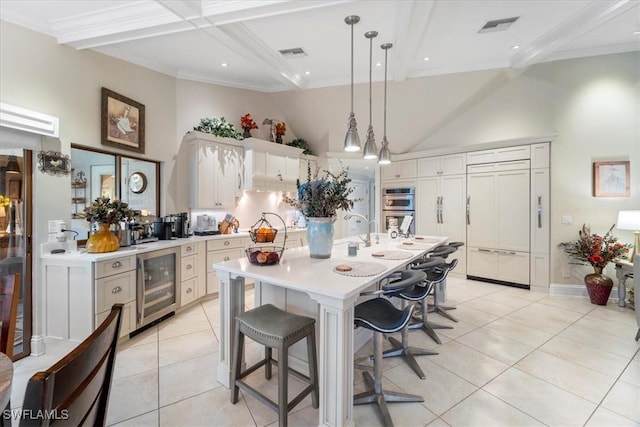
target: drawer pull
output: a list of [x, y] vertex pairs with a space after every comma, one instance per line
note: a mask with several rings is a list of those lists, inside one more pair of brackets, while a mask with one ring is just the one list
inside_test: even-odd
[[230, 257], [229, 256], [225, 256], [224, 259], [224, 261], [229, 261], [230, 259]]
[[188, 270], [193, 268], [191, 264], [188, 264], [186, 267], [187, 271]]
[[123, 264], [119, 261], [117, 261], [112, 264], [112, 268], [116, 269], [117, 268], [121, 267], [122, 265]]
[[227, 246], [231, 243], [229, 241], [225, 241], [224, 244], [224, 246]]
[[186, 249], [187, 252], [189, 252], [193, 251], [193, 247], [189, 246], [187, 246]]
[[187, 288], [186, 293], [188, 294], [192, 292], [192, 288]]
[[118, 286], [117, 286], [112, 289], [112, 293], [114, 294], [118, 293], [122, 291], [122, 287]]

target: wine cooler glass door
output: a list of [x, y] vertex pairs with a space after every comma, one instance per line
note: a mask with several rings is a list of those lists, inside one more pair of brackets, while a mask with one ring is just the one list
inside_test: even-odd
[[138, 255], [138, 296], [137, 300], [138, 312], [138, 327], [148, 324], [175, 310], [179, 302], [176, 290], [179, 279], [179, 255], [175, 248]]

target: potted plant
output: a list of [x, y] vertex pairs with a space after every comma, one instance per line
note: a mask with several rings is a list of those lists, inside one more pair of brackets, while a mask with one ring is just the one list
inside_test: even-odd
[[282, 144], [283, 140], [282, 139], [286, 132], [286, 123], [284, 122], [277, 122], [275, 126], [275, 132], [276, 136], [275, 141], [277, 143]]
[[98, 253], [111, 252], [117, 250], [120, 245], [120, 239], [110, 231], [110, 226], [114, 224], [119, 225], [121, 221], [128, 221], [134, 217], [134, 212], [128, 206], [128, 204], [117, 199], [112, 200], [108, 197], [102, 196], [95, 199], [83, 212], [84, 216], [90, 223], [94, 222], [99, 224], [99, 230], [91, 235], [86, 242], [86, 248], [88, 253]]
[[290, 146], [303, 149], [302, 155], [303, 154], [307, 154], [311, 155], [312, 153], [308, 144], [306, 140], [301, 138], [297, 138], [285, 144], [288, 146]]
[[250, 113], [246, 113], [246, 114], [240, 117], [241, 125], [244, 131], [243, 136], [245, 138], [249, 138], [252, 136], [250, 132], [253, 129], [258, 129], [258, 126], [252, 118]]
[[208, 118], [206, 117], [200, 120], [200, 124], [192, 129], [193, 130], [211, 134], [221, 137], [226, 137], [241, 140], [243, 139], [242, 135], [238, 133], [232, 123], [227, 122], [224, 117], [220, 117]]
[[583, 265], [591, 264], [595, 273], [587, 274], [584, 279], [590, 299], [591, 303], [601, 305], [606, 305], [608, 299], [613, 285], [612, 279], [601, 273], [607, 264], [617, 258], [625, 258], [631, 245], [622, 243], [611, 233], [615, 225], [614, 223], [604, 236], [599, 235], [594, 233], [592, 234], [588, 225], [584, 224], [579, 231], [579, 238], [575, 241], [560, 244], [568, 255], [572, 259]]
[[355, 200], [350, 199], [349, 195], [355, 190], [348, 184], [352, 181], [348, 176], [348, 168], [343, 168], [337, 175], [325, 170], [320, 176], [318, 170], [312, 175], [310, 163], [308, 161], [307, 170], [307, 181], [303, 183], [297, 182], [297, 200], [284, 195], [284, 201], [298, 210], [306, 218], [308, 242], [311, 258], [330, 258], [333, 244], [334, 223], [336, 219], [336, 213], [338, 209], [349, 210], [353, 208]]

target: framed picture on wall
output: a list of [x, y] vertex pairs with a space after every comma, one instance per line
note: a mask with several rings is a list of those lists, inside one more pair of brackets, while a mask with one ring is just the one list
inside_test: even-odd
[[604, 161], [602, 162], [593, 162], [593, 197], [630, 197], [630, 161]]
[[22, 187], [22, 180], [10, 180], [8, 186], [8, 194], [7, 194], [10, 199], [21, 199]]
[[141, 153], [145, 153], [145, 106], [131, 99], [103, 87], [102, 92], [101, 123], [101, 134], [102, 144]]

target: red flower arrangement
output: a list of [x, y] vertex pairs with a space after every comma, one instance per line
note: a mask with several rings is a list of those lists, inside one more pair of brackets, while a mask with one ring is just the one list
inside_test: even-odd
[[583, 263], [588, 263], [596, 269], [603, 269], [610, 262], [617, 258], [625, 258], [631, 245], [618, 242], [616, 237], [611, 234], [615, 224], [613, 225], [603, 237], [596, 234], [592, 234], [588, 225], [584, 224], [579, 231], [579, 240], [566, 243], [561, 243], [565, 251], [572, 258]]
[[246, 113], [245, 115], [241, 116], [240, 120], [241, 122], [241, 127], [244, 129], [258, 129], [258, 126], [252, 118], [250, 113]]
[[285, 122], [278, 122], [275, 127], [275, 131], [276, 135], [281, 135], [281, 136], [285, 135], [286, 131], [286, 126]]

